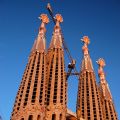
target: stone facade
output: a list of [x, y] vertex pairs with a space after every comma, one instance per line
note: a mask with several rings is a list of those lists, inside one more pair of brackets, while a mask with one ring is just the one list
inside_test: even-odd
[[53, 33], [49, 48], [46, 51], [46, 41], [45, 36], [46, 30], [45, 26], [49, 21], [49, 20], [46, 14], [41, 14], [40, 18], [42, 22], [40, 26], [38, 35], [35, 41], [28, 60], [22, 79], [15, 101], [11, 117], [11, 120], [118, 120], [116, 111], [115, 110], [111, 94], [107, 83], [105, 79], [105, 75], [103, 69], [105, 64], [103, 60], [98, 60], [99, 69], [98, 72], [100, 79], [100, 85], [98, 86], [96, 81], [95, 74], [92, 63], [92, 61], [89, 54], [88, 45], [90, 42], [89, 38], [85, 35], [82, 40], [84, 44], [82, 48], [83, 52], [83, 56], [79, 78], [78, 92], [77, 95], [76, 114], [71, 112], [67, 108], [67, 78], [65, 70], [64, 54], [64, 50], [62, 45], [63, 41], [60, 24], [63, 20], [62, 16], [58, 13], [55, 17], [56, 24], [55, 24]]

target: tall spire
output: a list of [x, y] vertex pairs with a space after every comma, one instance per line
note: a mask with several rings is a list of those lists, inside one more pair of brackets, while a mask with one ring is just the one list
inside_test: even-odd
[[55, 18], [56, 20], [56, 25], [55, 25], [52, 39], [49, 50], [48, 49], [47, 56], [47, 83], [46, 102], [47, 106], [46, 113], [46, 119], [44, 120], [66, 120], [66, 115], [67, 107], [66, 103], [67, 97], [67, 84], [65, 72], [64, 59], [64, 51], [65, 50], [61, 49], [62, 45], [62, 41], [60, 25], [59, 25], [63, 20], [61, 15], [57, 14]]
[[46, 43], [45, 36], [46, 31], [45, 24], [47, 24], [49, 21], [49, 19], [46, 14], [41, 14], [39, 18], [42, 22], [40, 28], [39, 27], [39, 32], [36, 40], [35, 41], [31, 52], [39, 51], [40, 52], [44, 52], [46, 48], [46, 44], [45, 41]]
[[96, 83], [95, 73], [94, 72], [91, 59], [90, 58], [88, 47], [88, 45], [90, 42], [89, 38], [86, 36], [84, 36], [82, 40], [84, 43], [83, 47], [82, 48], [84, 56], [84, 57], [82, 61], [82, 65], [79, 78], [79, 83], [78, 88], [76, 109], [77, 117], [78, 120], [84, 119], [87, 120], [104, 120], [102, 113], [102, 107], [101, 107], [102, 105], [100, 100], [100, 96], [98, 91], [98, 87]]
[[102, 105], [104, 117], [106, 120], [118, 120], [116, 111], [115, 110], [114, 104], [112, 100], [112, 96], [108, 86], [107, 82], [105, 78], [105, 74], [103, 68], [105, 66], [105, 62], [103, 58], [99, 58], [101, 59], [98, 59], [97, 63], [99, 66], [98, 73], [100, 80], [100, 89], [102, 101]]
[[90, 42], [89, 38], [87, 37], [89, 36], [85, 36], [81, 39], [84, 44], [82, 48], [84, 56], [82, 61], [81, 70], [81, 71], [84, 70], [93, 71], [93, 67], [91, 59], [89, 54], [88, 45]]
[[32, 56], [31, 54], [28, 61], [28, 63], [24, 72], [20, 86], [18, 92], [16, 96], [16, 99], [14, 104], [13, 111], [11, 116], [11, 120], [44, 120], [45, 114], [45, 101], [46, 83], [46, 53], [44, 52], [45, 50], [45, 31], [46, 33], [45, 25], [49, 20], [47, 16], [48, 15], [43, 14], [39, 17], [42, 21], [42, 23], [40, 27], [38, 36], [33, 46], [33, 48], [31, 52]]
[[61, 15], [60, 14], [56, 14], [55, 18], [56, 22], [56, 24], [54, 28], [54, 30], [52, 38], [49, 49], [54, 48], [61, 48], [62, 46], [62, 37], [61, 32], [60, 23], [63, 22], [63, 19]]
[[103, 69], [106, 64], [105, 63], [104, 59], [103, 58], [99, 58], [101, 59], [98, 59], [97, 63], [99, 66], [98, 70], [98, 74], [100, 79], [100, 84], [102, 92], [102, 93], [105, 99], [112, 100], [112, 96], [110, 91], [109, 88], [108, 84], [105, 77], [105, 73]]

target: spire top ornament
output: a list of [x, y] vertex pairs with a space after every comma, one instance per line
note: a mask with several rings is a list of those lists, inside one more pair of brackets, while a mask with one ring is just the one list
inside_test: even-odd
[[84, 36], [81, 40], [84, 44], [82, 48], [84, 55], [88, 55], [88, 45], [90, 42], [89, 38], [87, 37], [89, 36]]
[[88, 36], [83, 36], [83, 38], [81, 39], [84, 43], [85, 44], [87, 45], [90, 44], [90, 38], [89, 40]]
[[59, 24], [63, 22], [63, 18], [62, 18], [61, 14], [56, 14], [55, 18], [56, 22], [56, 26], [60, 27], [58, 26], [61, 26]]
[[106, 65], [104, 60], [105, 59], [102, 58], [98, 59], [98, 61], [96, 61], [100, 68], [101, 67], [102, 68]]
[[45, 24], [49, 23], [49, 19], [47, 15], [48, 14], [41, 14], [40, 17], [38, 17], [42, 22], [40, 28], [40, 32], [43, 28], [44, 32], [46, 32]]
[[44, 52], [46, 48], [46, 44], [45, 35], [46, 31], [45, 24], [47, 24], [49, 21], [49, 19], [47, 15], [45, 14], [41, 14], [39, 18], [41, 21], [41, 25], [40, 25], [38, 34], [37, 38], [34, 43], [33, 47], [31, 51], [33, 52], [37, 50], [37, 51], [42, 52]]
[[98, 71], [98, 72], [100, 79], [105, 79], [105, 74], [103, 68], [106, 64], [105, 63], [104, 59], [103, 58], [99, 58], [98, 61], [96, 61], [99, 66]]
[[41, 14], [39, 18], [42, 22], [46, 24], [49, 23], [49, 19], [47, 15], [45, 14]]

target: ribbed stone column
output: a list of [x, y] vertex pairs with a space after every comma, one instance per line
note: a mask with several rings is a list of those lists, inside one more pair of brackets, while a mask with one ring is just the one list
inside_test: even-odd
[[28, 63], [24, 72], [22, 80], [18, 91], [14, 105], [13, 110], [11, 117], [11, 120], [44, 120], [45, 118], [45, 97], [46, 79], [46, 54], [45, 35], [46, 31], [45, 24], [47, 24], [49, 21], [47, 15], [43, 14], [40, 17], [40, 18], [42, 22], [40, 27], [39, 30], [38, 36], [34, 43], [33, 47], [30, 54], [28, 61]]

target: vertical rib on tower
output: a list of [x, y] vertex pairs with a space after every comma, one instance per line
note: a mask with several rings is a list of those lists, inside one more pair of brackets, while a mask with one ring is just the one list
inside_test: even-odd
[[97, 63], [99, 66], [98, 73], [100, 80], [100, 91], [102, 96], [101, 96], [103, 104], [104, 116], [105, 120], [118, 120], [116, 110], [115, 112], [114, 104], [112, 99], [112, 95], [111, 95], [109, 87], [107, 82], [105, 78], [105, 74], [103, 68], [105, 66], [105, 62], [104, 59], [100, 58], [97, 62]]
[[66, 114], [66, 79], [64, 67], [64, 52], [62, 46], [62, 42], [61, 29], [59, 23], [63, 21], [62, 16], [59, 14], [57, 14], [55, 18], [56, 20], [56, 25], [55, 25], [53, 34], [49, 49], [48, 48], [47, 59], [47, 90], [46, 101], [47, 107], [46, 116], [46, 120], [65, 120]]
[[98, 89], [96, 82], [95, 74], [93, 68], [92, 62], [89, 54], [88, 47], [89, 42], [90, 42], [88, 37], [86, 36], [84, 36], [82, 40], [84, 42], [84, 46], [82, 48], [84, 54], [82, 62], [80, 74], [79, 79], [78, 91], [77, 100], [76, 113], [77, 111], [77, 119], [79, 120], [83, 119], [88, 120], [104, 120], [103, 118], [102, 111], [102, 107], [100, 99], [100, 97]]
[[22, 80], [17, 94], [13, 110], [11, 118], [11, 120], [44, 120], [45, 112], [45, 93], [46, 75], [46, 64], [45, 41], [45, 35], [46, 31], [45, 24], [47, 24], [49, 21], [47, 15], [43, 14], [39, 17], [42, 21], [41, 26], [40, 25], [38, 36], [34, 43], [28, 62], [28, 63], [24, 72]]

